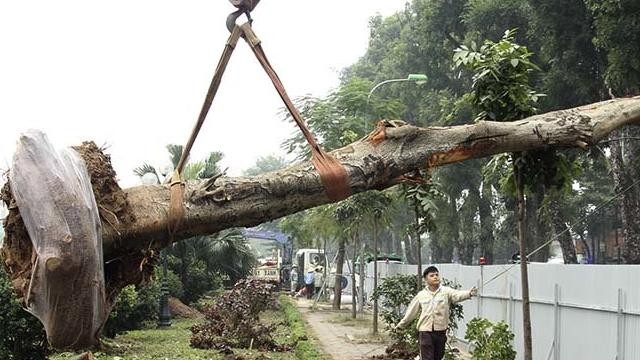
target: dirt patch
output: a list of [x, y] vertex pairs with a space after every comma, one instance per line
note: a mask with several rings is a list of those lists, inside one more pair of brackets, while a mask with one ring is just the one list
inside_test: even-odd
[[104, 153], [104, 149], [98, 148], [94, 142], [83, 142], [82, 145], [71, 147], [78, 152], [83, 159], [91, 180], [92, 187], [102, 222], [104, 226], [110, 226], [117, 229], [121, 223], [128, 224], [135, 222], [135, 218], [132, 214], [125, 192], [118, 186], [116, 179], [116, 173], [112, 166], [111, 162], [110, 155]]
[[182, 318], [195, 318], [202, 317], [203, 314], [181, 302], [179, 299], [170, 296], [169, 301], [169, 305], [170, 311], [172, 316]]
[[5, 204], [9, 212], [3, 223], [5, 234], [4, 242], [1, 251], [4, 269], [10, 276], [13, 286], [17, 293], [18, 297], [22, 300], [27, 292], [31, 275], [33, 248], [29, 236], [10, 189], [10, 185], [8, 180], [8, 174], [4, 174], [7, 178], [6, 182], [0, 191], [0, 198]]
[[404, 359], [414, 359], [417, 354], [414, 350], [409, 349], [404, 345], [399, 343], [395, 343], [385, 348], [385, 354], [372, 356], [371, 359], [385, 360]]

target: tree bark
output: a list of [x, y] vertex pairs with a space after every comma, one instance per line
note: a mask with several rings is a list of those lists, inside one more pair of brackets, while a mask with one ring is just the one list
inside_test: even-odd
[[358, 256], [359, 241], [358, 240], [359, 237], [357, 232], [353, 234], [353, 255], [351, 267], [351, 279], [352, 301], [351, 306], [352, 314], [352, 318], [356, 319], [357, 315], [356, 310], [357, 302], [358, 295], [357, 297], [356, 273], [356, 264]]
[[360, 255], [359, 268], [359, 272], [358, 285], [359, 289], [358, 293], [357, 308], [358, 312], [362, 314], [364, 311], [364, 303], [365, 299], [364, 288], [364, 284], [366, 272], [365, 273], [366, 267], [366, 258], [365, 260], [366, 247], [364, 239], [362, 239], [362, 243]]
[[345, 256], [346, 237], [342, 236], [341, 235], [338, 246], [338, 251], [336, 259], [336, 272], [334, 278], [334, 299], [332, 305], [332, 309], [336, 310], [340, 310], [341, 306], [341, 297], [342, 293], [341, 280], [343, 275], [343, 271]]
[[480, 222], [480, 244], [481, 254], [489, 265], [493, 264], [494, 260], [494, 252], [493, 248], [494, 240], [493, 232], [494, 226], [494, 220], [492, 214], [491, 204], [492, 194], [491, 195], [492, 187], [489, 183], [485, 182], [482, 185], [478, 207], [478, 211]]
[[522, 178], [521, 170], [514, 159], [514, 169], [516, 180], [518, 211], [518, 233], [520, 256], [521, 282], [522, 291], [523, 325], [524, 351], [524, 360], [532, 360], [532, 336], [530, 310], [530, 302], [528, 280], [528, 265], [525, 228], [526, 230], [526, 210], [524, 192], [524, 184]]
[[[545, 197], [547, 192], [544, 185], [540, 181], [533, 186], [532, 194], [526, 194], [526, 203], [525, 201], [527, 217], [527, 247], [528, 253], [538, 248], [548, 240], [546, 240], [551, 234], [548, 227], [544, 222], [540, 214], [539, 210], [543, 205]], [[528, 260], [538, 262], [547, 262], [549, 258], [549, 247], [544, 247], [530, 257]]]
[[570, 229], [564, 220], [565, 218], [561, 208], [561, 202], [562, 196], [559, 189], [551, 189], [549, 195], [550, 196], [549, 203], [550, 217], [554, 230], [562, 249], [563, 260], [565, 264], [577, 264], [577, 258], [576, 251], [571, 234]]
[[417, 271], [417, 281], [418, 289], [422, 289], [422, 262], [423, 264], [422, 255], [422, 243], [419, 230], [419, 219], [418, 215], [417, 204], [415, 209], [414, 207], [414, 222], [415, 220], [414, 226], [416, 238], [417, 248], [417, 266], [418, 264]]
[[[640, 148], [636, 139], [640, 136], [640, 131], [636, 128], [629, 128], [618, 131], [627, 139], [622, 141], [616, 155], [618, 164], [615, 168], [619, 174], [614, 171], [614, 176], [616, 179], [616, 192], [623, 192], [620, 198], [624, 240], [622, 255], [626, 264], [640, 264], [640, 219], [638, 215], [640, 211], [640, 185], [637, 184], [633, 185], [636, 180], [640, 178], [640, 163], [638, 157], [638, 152]], [[612, 158], [614, 153], [612, 150]]]

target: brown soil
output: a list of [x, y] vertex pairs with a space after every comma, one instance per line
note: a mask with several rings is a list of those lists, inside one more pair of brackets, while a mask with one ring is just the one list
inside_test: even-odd
[[375, 359], [384, 360], [401, 359], [412, 359], [418, 354], [413, 351], [408, 349], [402, 344], [398, 343], [394, 343], [386, 348], [384, 355], [375, 355], [370, 358]]
[[91, 183], [98, 207], [103, 226], [117, 227], [119, 223], [130, 224], [135, 222], [126, 195], [118, 185], [116, 179], [116, 173], [111, 164], [111, 160], [109, 155], [104, 153], [103, 149], [97, 147], [94, 142], [83, 142], [83, 145], [71, 147], [78, 152], [85, 162], [86, 167], [91, 179]]
[[169, 301], [169, 305], [170, 311], [172, 316], [182, 318], [197, 318], [204, 316], [200, 312], [188, 306], [183, 303], [178, 299], [170, 296]]

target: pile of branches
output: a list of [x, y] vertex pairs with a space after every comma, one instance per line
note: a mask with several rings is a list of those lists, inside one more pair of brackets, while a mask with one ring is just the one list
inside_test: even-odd
[[223, 353], [231, 353], [233, 348], [252, 348], [262, 351], [290, 351], [292, 346], [284, 344], [279, 344], [273, 339], [272, 335], [279, 324], [266, 325], [260, 322], [259, 314], [268, 309], [273, 309], [277, 307], [276, 293], [277, 289], [275, 285], [258, 280], [250, 279], [238, 281], [231, 291], [227, 292], [217, 300], [214, 304], [205, 306], [203, 310], [206, 320], [204, 324], [195, 325], [191, 329], [192, 335], [190, 340], [191, 346], [198, 348], [219, 350]]

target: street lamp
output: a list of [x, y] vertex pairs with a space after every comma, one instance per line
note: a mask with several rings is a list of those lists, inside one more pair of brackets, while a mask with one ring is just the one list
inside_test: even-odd
[[[426, 83], [427, 79], [427, 75], [423, 74], [410, 74], [406, 77], [408, 78], [391, 79], [383, 81], [375, 85], [371, 90], [368, 95], [367, 100], [367, 105], [374, 91], [378, 88], [385, 84], [396, 82], [402, 82], [411, 81], [418, 85]], [[366, 134], [367, 120], [365, 116], [363, 126]]]
[[381, 86], [388, 83], [396, 82], [400, 82], [411, 81], [419, 85], [422, 84], [426, 83], [428, 77], [424, 74], [410, 74], [406, 77], [408, 78], [391, 79], [383, 81], [375, 85], [371, 90], [368, 95], [367, 102], [370, 98], [375, 90]]
[[167, 258], [166, 249], [162, 249], [161, 252], [163, 274], [163, 278], [161, 284], [161, 291], [159, 309], [159, 315], [157, 325], [159, 327], [168, 327], [172, 325], [171, 318], [171, 313], [168, 302], [169, 288], [168, 290], [167, 267]]

